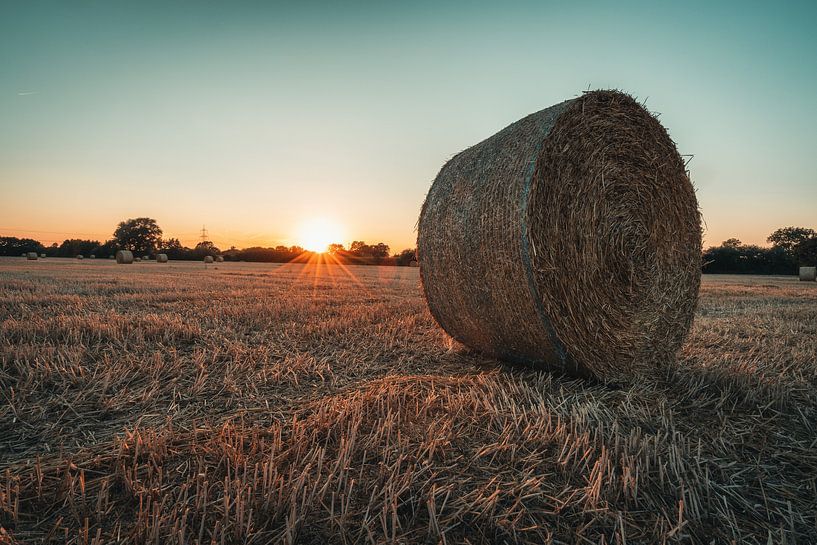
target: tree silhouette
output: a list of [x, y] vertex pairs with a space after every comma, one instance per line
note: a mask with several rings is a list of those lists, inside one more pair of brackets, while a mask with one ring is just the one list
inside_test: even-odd
[[767, 242], [771, 243], [775, 247], [783, 248], [788, 255], [794, 255], [796, 247], [810, 239], [817, 237], [817, 233], [813, 229], [800, 227], [785, 227], [775, 231], [767, 238]]
[[147, 217], [140, 217], [121, 222], [119, 224], [113, 235], [120, 248], [130, 250], [139, 254], [146, 253], [153, 253], [160, 243], [162, 234], [162, 231], [155, 220]]

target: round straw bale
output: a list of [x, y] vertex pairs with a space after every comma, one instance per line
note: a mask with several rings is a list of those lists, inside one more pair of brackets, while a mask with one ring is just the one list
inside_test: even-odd
[[90, 259], [94, 259], [96, 258], [95, 254], [90, 254], [89, 257]]
[[167, 254], [161, 253], [156, 255], [156, 261], [159, 263], [166, 263], [168, 262], [168, 258]]
[[21, 255], [21, 257], [26, 257], [27, 259], [27, 252], [23, 252]]
[[115, 259], [115, 256], [114, 255], [110, 255], [109, 254], [108, 259]]
[[76, 256], [76, 259], [80, 260], [84, 259], [84, 256], [81, 254], [80, 254]]
[[817, 280], [817, 267], [811, 266], [812, 267], [805, 266], [807, 267], [799, 267], [799, 281], [813, 281]]
[[224, 260], [223, 256], [222, 256], [218, 255], [220, 256], [215, 256], [214, 258], [216, 262], [223, 262]]
[[411, 260], [409, 264], [410, 267], [419, 267], [419, 265], [418, 261], [414, 260]]
[[134, 262], [138, 262], [137, 263], [142, 261], [142, 258], [138, 257], [136, 257], [135, 259], [134, 257]]
[[477, 351], [512, 362], [611, 380], [627, 379], [671, 362], [692, 322], [700, 282], [701, 228], [696, 195], [677, 149], [660, 122], [630, 96], [616, 91], [593, 91], [525, 117], [486, 140], [456, 155], [441, 169], [424, 202], [418, 226], [418, 251], [423, 289], [432, 315], [451, 336]]
[[118, 264], [132, 264], [134, 261], [134, 257], [132, 252], [128, 250], [119, 250], [116, 254], [116, 260]]
[[41, 258], [45, 258], [48, 256], [44, 253], [43, 253], [41, 254], [40, 255]]
[[38, 254], [35, 252], [29, 252], [26, 254], [27, 260], [37, 260], [38, 258]]
[[209, 255], [207, 256], [205, 256], [203, 260], [205, 264], [213, 263], [214, 261], [213, 257]]

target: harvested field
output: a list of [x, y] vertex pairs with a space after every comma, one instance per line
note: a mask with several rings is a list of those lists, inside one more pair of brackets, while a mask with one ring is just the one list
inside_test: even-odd
[[0, 532], [0, 543], [631, 543], [815, 543], [817, 533], [817, 285], [788, 277], [704, 277], [696, 318], [675, 372], [633, 385], [602, 384], [510, 367], [479, 356], [454, 342], [433, 322], [421, 295], [417, 268], [226, 263], [205, 267], [200, 261], [118, 268], [112, 261], [56, 259], [35, 262], [0, 258]]

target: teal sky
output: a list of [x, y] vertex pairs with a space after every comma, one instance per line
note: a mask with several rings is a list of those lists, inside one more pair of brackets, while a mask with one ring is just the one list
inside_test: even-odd
[[320, 3], [222, 2], [48, 2], [1, 0], [0, 5], [0, 235], [30, 236], [49, 243], [70, 236], [107, 238], [122, 218], [148, 215], [157, 219], [167, 234], [192, 245], [203, 223], [217, 245], [298, 244], [300, 224], [311, 218], [326, 218], [340, 226], [337, 239], [389, 243], [395, 251], [413, 245], [419, 208], [433, 178], [447, 158], [527, 114], [594, 88], [620, 88], [648, 101], [684, 153], [695, 155], [689, 165], [707, 227], [707, 244], [733, 236], [758, 244], [775, 228], [788, 225], [817, 226], [817, 3], [601, 2]]

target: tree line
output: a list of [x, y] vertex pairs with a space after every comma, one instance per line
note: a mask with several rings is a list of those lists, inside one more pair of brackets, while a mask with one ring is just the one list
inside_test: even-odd
[[743, 244], [740, 240], [733, 238], [723, 241], [721, 245], [708, 248], [702, 255], [703, 273], [756, 274], [768, 274], [789, 275], [796, 274], [800, 266], [817, 266], [817, 233], [813, 229], [801, 227], [786, 227], [778, 229], [767, 237], [770, 247]]
[[[111, 239], [101, 242], [96, 240], [66, 239], [59, 245], [55, 243], [47, 247], [32, 238], [0, 237], [0, 256], [19, 256], [30, 251], [53, 257], [70, 257], [95, 255], [98, 259], [112, 256], [120, 249], [132, 250], [136, 256], [147, 255], [152, 258], [159, 253], [166, 253], [171, 260], [201, 260], [206, 256], [221, 256], [228, 261], [266, 262], [278, 263], [308, 261], [314, 254], [298, 246], [254, 247], [240, 249], [233, 247], [223, 251], [208, 241], [199, 242], [194, 248], [184, 247], [177, 238], [164, 239], [162, 230], [153, 218], [134, 218], [119, 223]], [[775, 230], [767, 239], [771, 246], [746, 245], [736, 238], [728, 239], [720, 245], [707, 248], [702, 254], [702, 272], [707, 273], [754, 274], [774, 274], [787, 275], [796, 274], [799, 266], [817, 266], [817, 231], [802, 227], [786, 227]], [[341, 244], [332, 244], [327, 248], [331, 260], [352, 264], [362, 264], [408, 266], [416, 259], [416, 249], [407, 249], [392, 255], [389, 246], [383, 243], [370, 245], [362, 241], [354, 241], [347, 247]]]
[[[221, 256], [227, 261], [237, 261], [281, 263], [307, 261], [315, 254], [298, 246], [254, 247], [240, 249], [233, 247], [223, 251], [209, 241], [202, 241], [192, 248], [186, 247], [176, 238], [163, 238], [163, 232], [155, 219], [143, 217], [130, 219], [119, 223], [111, 239], [101, 242], [97, 240], [67, 239], [60, 244], [45, 245], [31, 238], [0, 237], [0, 256], [19, 256], [32, 251], [50, 257], [75, 257], [79, 255], [106, 258], [114, 256], [119, 249], [132, 251], [135, 256], [148, 256], [152, 259], [156, 254], [164, 253], [172, 260], [201, 260], [206, 256]], [[362, 264], [408, 266], [416, 259], [416, 251], [409, 248], [391, 256], [389, 246], [383, 243], [370, 245], [362, 241], [353, 241], [348, 248], [341, 244], [330, 244], [327, 253], [331, 255], [331, 260], [351, 264]]]

